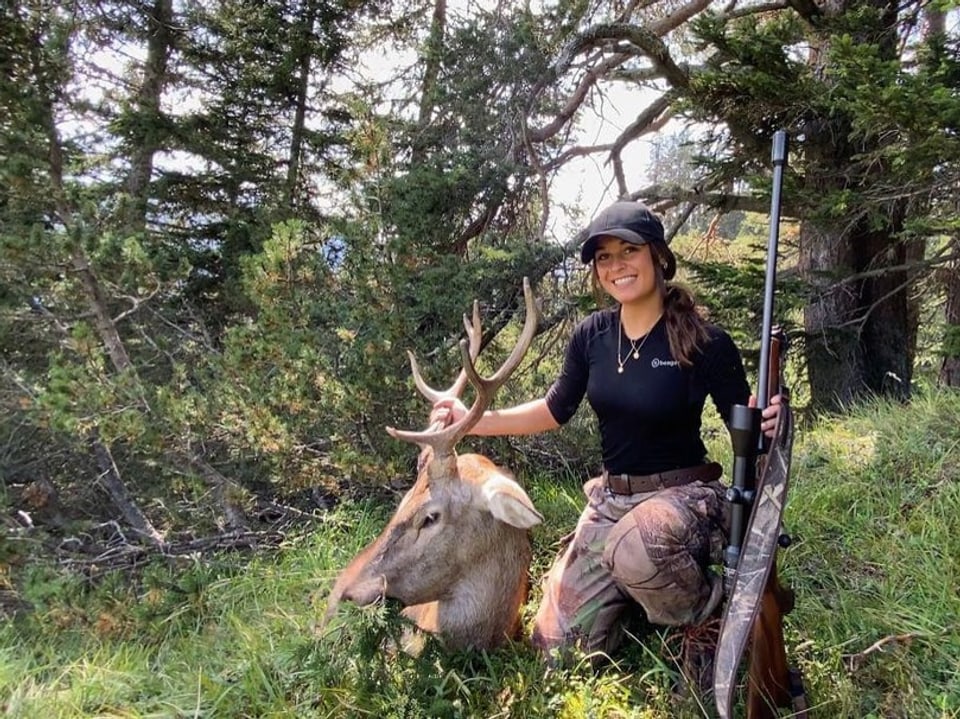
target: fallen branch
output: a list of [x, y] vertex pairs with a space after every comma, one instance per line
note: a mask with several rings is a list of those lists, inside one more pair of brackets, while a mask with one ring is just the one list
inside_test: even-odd
[[849, 672], [856, 672], [871, 654], [884, 650], [889, 645], [907, 645], [917, 638], [931, 635], [917, 632], [910, 632], [906, 633], [891, 635], [881, 638], [865, 649], [857, 653], [841, 655], [843, 662]]
[[272, 530], [264, 531], [238, 531], [180, 541], [171, 541], [159, 547], [130, 543], [123, 534], [118, 532], [111, 537], [106, 547], [89, 536], [85, 540], [78, 537], [66, 538], [58, 547], [61, 565], [84, 574], [88, 579], [93, 580], [115, 571], [131, 570], [156, 557], [175, 558], [226, 550], [256, 549], [265, 546], [277, 546], [287, 537], [284, 533]]

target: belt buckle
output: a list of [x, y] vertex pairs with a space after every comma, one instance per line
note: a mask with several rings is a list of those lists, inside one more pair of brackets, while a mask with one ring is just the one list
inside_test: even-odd
[[629, 475], [624, 473], [615, 474], [606, 472], [605, 490], [612, 495], [621, 495], [624, 493], [616, 490], [613, 486], [613, 483], [620, 482], [624, 483], [628, 492], [632, 489]]

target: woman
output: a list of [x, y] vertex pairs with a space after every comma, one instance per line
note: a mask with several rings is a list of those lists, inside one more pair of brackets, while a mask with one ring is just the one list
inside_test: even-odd
[[[571, 540], [545, 577], [543, 599], [534, 622], [533, 643], [547, 652], [579, 643], [585, 651], [609, 653], [619, 641], [618, 620], [633, 600], [641, 605], [652, 624], [683, 626], [698, 625], [713, 615], [722, 597], [722, 581], [709, 566], [720, 563], [724, 540], [724, 490], [720, 483], [721, 465], [708, 462], [700, 433], [702, 411], [708, 394], [726, 422], [733, 404], [747, 404], [750, 394], [740, 354], [728, 334], [702, 319], [688, 290], [672, 283], [677, 261], [665, 242], [662, 221], [641, 203], [618, 201], [593, 219], [580, 255], [584, 264], [592, 263], [593, 283], [616, 301], [616, 308], [596, 311], [577, 326], [568, 344], [561, 374], [543, 398], [507, 409], [487, 411], [471, 432], [477, 435], [513, 435], [537, 433], [558, 428], [573, 416], [585, 394], [599, 419], [604, 473], [583, 485], [588, 501]], [[457, 420], [467, 410], [457, 399], [437, 402], [430, 420]], [[763, 413], [762, 431], [772, 436], [779, 408], [777, 396]]]

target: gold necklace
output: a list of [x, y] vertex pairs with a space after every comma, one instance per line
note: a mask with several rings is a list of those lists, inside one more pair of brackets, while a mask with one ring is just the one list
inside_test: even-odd
[[622, 310], [618, 317], [618, 341], [617, 354], [618, 374], [622, 374], [626, 363], [632, 356], [635, 361], [639, 359], [641, 349], [651, 334], [654, 328], [659, 321], [662, 315], [658, 315], [657, 319], [653, 324], [645, 335], [638, 341], [630, 339], [631, 347], [627, 354], [621, 357], [622, 339], [623, 335], [622, 322]]

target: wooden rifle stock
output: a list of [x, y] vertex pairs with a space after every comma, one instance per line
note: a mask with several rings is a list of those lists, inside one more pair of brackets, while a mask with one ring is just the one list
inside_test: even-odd
[[762, 595], [758, 618], [754, 623], [750, 639], [746, 712], [747, 719], [773, 719], [779, 715], [775, 707], [791, 707], [794, 703], [794, 679], [787, 662], [786, 651], [783, 633], [783, 616], [792, 610], [794, 602], [793, 591], [781, 585], [778, 578], [777, 569], [774, 565]]
[[[805, 717], [805, 706], [798, 706], [797, 701], [803, 690], [798, 687], [799, 678], [788, 666], [783, 629], [783, 616], [792, 611], [795, 601], [794, 591], [779, 582], [776, 559], [775, 559], [761, 597], [759, 612], [750, 635], [747, 682], [746, 715], [748, 719], [775, 719], [777, 715], [776, 707], [793, 707], [796, 712], [795, 717]], [[778, 394], [786, 398], [787, 390], [783, 382], [782, 359], [785, 348], [785, 338], [780, 328], [774, 328], [771, 334], [768, 398]], [[758, 463], [758, 477], [762, 475], [763, 458]], [[786, 537], [781, 535], [779, 545], [785, 546]]]

